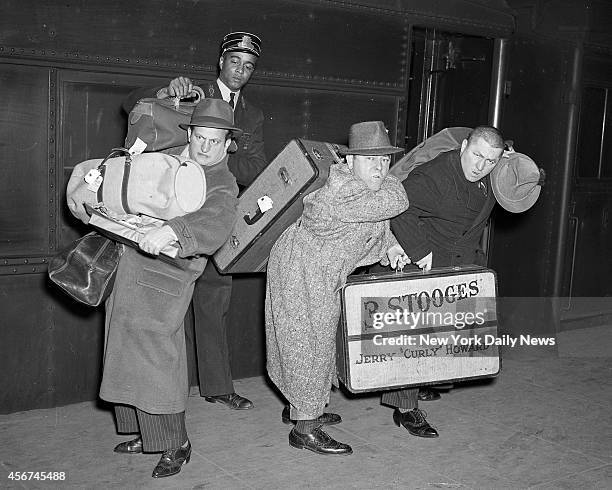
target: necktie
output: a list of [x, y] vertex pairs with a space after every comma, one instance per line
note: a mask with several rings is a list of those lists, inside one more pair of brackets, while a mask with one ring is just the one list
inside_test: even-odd
[[229, 104], [234, 110], [235, 105], [234, 101], [235, 93], [231, 92], [230, 95]]

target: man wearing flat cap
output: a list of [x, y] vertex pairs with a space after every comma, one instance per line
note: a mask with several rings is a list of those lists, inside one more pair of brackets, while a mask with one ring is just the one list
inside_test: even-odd
[[[205, 202], [200, 210], [170, 219], [163, 226], [146, 233], [138, 245], [145, 254], [131, 248], [126, 248], [119, 262], [113, 290], [106, 303], [106, 337], [100, 397], [114, 405], [118, 433], [138, 434], [135, 439], [118, 444], [114, 452], [125, 454], [163, 453], [152, 474], [153, 478], [166, 477], [179, 473], [183, 464], [189, 463], [191, 448], [185, 425], [185, 408], [188, 391], [184, 326], [184, 317], [192, 297], [195, 281], [203, 272], [209, 255], [213, 254], [227, 239], [236, 219], [237, 198], [238, 190], [235, 179], [228, 169], [228, 150], [234, 138], [243, 132], [234, 125], [232, 108], [225, 101], [205, 98], [195, 109], [189, 125], [180, 125], [188, 133], [188, 145], [177, 152], [199, 164], [205, 173], [207, 186]], [[174, 241], [180, 245], [181, 268], [166, 263], [157, 258], [161, 250]]]
[[[232, 287], [232, 276], [219, 274], [211, 260], [204, 273], [196, 283], [193, 302], [194, 329], [189, 328], [192, 324], [188, 315], [186, 329], [188, 344], [194, 338], [200, 394], [208, 401], [220, 403], [231, 409], [243, 410], [253, 408], [253, 402], [235, 392], [231, 371], [226, 322], [229, 310]], [[228, 165], [240, 188], [247, 187], [268, 164], [264, 151], [263, 128], [264, 117], [262, 111], [248, 102], [241, 91], [248, 82], [254, 71], [261, 52], [262, 41], [257, 35], [246, 32], [231, 32], [224, 37], [220, 46], [219, 73], [217, 80], [201, 86], [206, 98], [223, 99], [233, 108], [236, 125], [243, 129], [243, 134], [236, 140], [237, 150], [230, 149]], [[155, 94], [159, 98], [188, 96], [196, 83], [187, 77], [181, 76], [170, 81], [167, 86], [147, 93], [138, 90], [136, 97], [131, 95], [132, 105], [137, 99]]]

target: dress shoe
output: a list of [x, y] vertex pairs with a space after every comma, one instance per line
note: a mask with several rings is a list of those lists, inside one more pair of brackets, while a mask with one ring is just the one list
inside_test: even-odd
[[434, 438], [439, 436], [438, 432], [426, 421], [426, 413], [417, 408], [404, 413], [402, 413], [399, 409], [395, 409], [393, 413], [393, 420], [396, 425], [403, 426], [408, 430], [410, 434], [420, 437], [429, 438]]
[[187, 446], [169, 449], [164, 451], [157, 465], [154, 469], [152, 475], [153, 478], [160, 478], [174, 475], [180, 472], [183, 465], [189, 462], [191, 454], [191, 445], [189, 441], [187, 441]]
[[345, 455], [352, 454], [352, 449], [349, 445], [336, 441], [319, 427], [317, 427], [310, 433], [304, 434], [297, 432], [295, 428], [289, 433], [289, 442], [290, 446], [300, 449], [307, 449], [318, 454], [328, 455]]
[[253, 408], [254, 406], [252, 402], [246, 398], [239, 395], [235, 393], [230, 394], [213, 396], [206, 396], [205, 400], [211, 403], [221, 403], [234, 410], [245, 410]]
[[421, 401], [431, 401], [436, 400], [441, 398], [441, 396], [439, 392], [434, 389], [427, 387], [423, 387], [425, 388], [420, 388], [418, 394], [418, 400]]
[[[315, 420], [320, 423], [324, 425], [334, 425], [338, 424], [342, 422], [341, 416], [337, 414], [333, 413], [324, 413]], [[290, 419], [290, 410], [287, 405], [282, 412], [282, 422], [287, 425], [291, 424], [295, 424], [294, 420]]]
[[118, 453], [129, 454], [136, 454], [144, 452], [142, 448], [143, 446], [141, 436], [139, 436], [134, 439], [129, 441], [123, 442], [119, 444], [114, 448], [114, 452]]

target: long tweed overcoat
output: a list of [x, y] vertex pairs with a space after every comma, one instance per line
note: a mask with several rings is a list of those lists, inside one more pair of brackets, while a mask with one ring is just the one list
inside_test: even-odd
[[302, 216], [281, 235], [272, 249], [268, 263], [265, 313], [266, 321], [267, 367], [269, 376], [290, 403], [301, 412], [314, 418], [320, 415], [328, 401], [335, 365], [335, 336], [340, 313], [339, 289], [344, 283], [348, 275], [357, 267], [385, 260], [387, 248], [397, 243], [389, 228], [389, 219], [408, 208], [408, 199], [400, 182], [394, 176], [387, 176], [379, 191], [372, 191], [359, 179], [353, 176], [346, 164], [335, 164], [331, 166], [329, 178], [324, 187], [304, 197], [304, 210]]

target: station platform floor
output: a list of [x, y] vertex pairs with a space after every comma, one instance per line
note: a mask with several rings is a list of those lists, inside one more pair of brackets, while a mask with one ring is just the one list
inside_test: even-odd
[[[129, 438], [116, 433], [111, 411], [100, 403], [90, 402], [0, 416], [0, 488], [26, 488], [269, 489], [310, 488], [357, 489], [508, 488], [569, 489], [612, 488], [612, 356], [608, 355], [573, 357], [551, 348], [504, 349], [502, 371], [496, 379], [459, 384], [436, 401], [419, 403], [441, 436], [434, 439], [421, 439], [394, 425], [391, 408], [380, 405], [379, 394], [351, 395], [335, 389], [328, 410], [341, 414], [344, 423], [326, 429], [334, 438], [352, 445], [355, 454], [347, 456], [323, 456], [288, 446], [289, 427], [280, 422], [283, 403], [264, 376], [235, 381], [236, 391], [254, 401], [254, 410], [232, 411], [219, 404], [212, 404], [199, 397], [188, 398], [187, 427], [193, 449], [191, 460], [176, 477], [153, 480], [150, 475], [159, 458], [158, 454], [120, 455], [113, 452], [114, 445]], [[8, 479], [11, 472], [63, 472], [65, 479], [41, 481]]]

